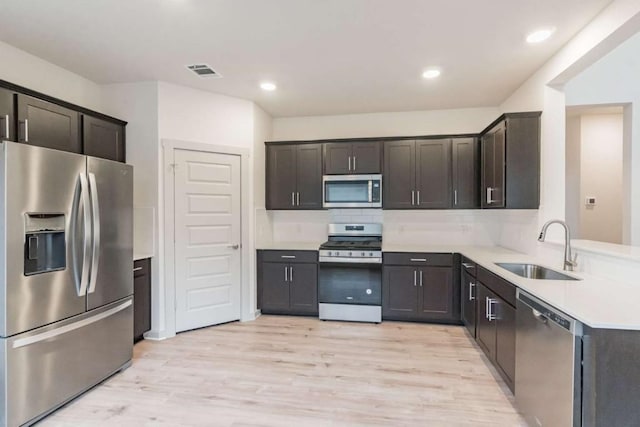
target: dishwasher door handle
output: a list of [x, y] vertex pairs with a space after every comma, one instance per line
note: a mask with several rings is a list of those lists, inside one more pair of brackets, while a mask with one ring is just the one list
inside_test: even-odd
[[548, 318], [541, 313], [541, 312], [537, 310], [532, 308], [532, 313], [535, 318], [535, 319], [544, 324], [547, 324], [548, 322]]

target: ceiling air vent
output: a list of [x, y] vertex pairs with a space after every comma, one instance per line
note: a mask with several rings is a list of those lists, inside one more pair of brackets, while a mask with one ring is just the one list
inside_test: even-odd
[[195, 64], [191, 65], [187, 65], [187, 68], [196, 74], [201, 77], [206, 77], [221, 78], [222, 76], [214, 70], [207, 64]]

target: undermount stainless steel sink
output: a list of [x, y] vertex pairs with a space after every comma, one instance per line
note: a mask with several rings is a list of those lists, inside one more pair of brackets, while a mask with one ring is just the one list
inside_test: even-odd
[[543, 280], [571, 280], [576, 281], [581, 279], [573, 277], [539, 265], [520, 263], [496, 263], [496, 265], [524, 278]]

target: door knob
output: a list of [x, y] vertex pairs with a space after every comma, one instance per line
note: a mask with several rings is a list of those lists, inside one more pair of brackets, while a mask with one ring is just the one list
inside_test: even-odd
[[228, 248], [235, 250], [239, 249], [240, 245], [239, 244], [235, 244], [233, 245], [229, 245]]

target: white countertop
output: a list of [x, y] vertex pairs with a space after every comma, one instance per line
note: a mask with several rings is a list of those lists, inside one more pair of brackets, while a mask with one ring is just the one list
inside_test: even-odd
[[596, 328], [640, 330], [640, 287], [578, 272], [562, 272], [568, 275], [581, 279], [577, 281], [567, 280], [540, 280], [523, 278], [494, 264], [503, 262], [514, 263], [531, 263], [541, 265], [557, 271], [562, 271], [530, 256], [499, 247], [428, 245], [422, 246], [383, 244], [383, 252], [443, 252], [460, 253], [490, 271], [510, 282], [522, 290], [531, 294], [590, 327]]
[[141, 252], [139, 253], [134, 253], [133, 258], [134, 261], [137, 261], [143, 259], [150, 258], [154, 257], [152, 253], [145, 253]]
[[[640, 285], [636, 286], [578, 272], [564, 272], [569, 275], [581, 279], [577, 281], [565, 280], [539, 280], [522, 278], [494, 264], [500, 262], [533, 263], [560, 271], [560, 270], [536, 259], [535, 257], [498, 247], [439, 245], [417, 245], [387, 244], [383, 243], [383, 252], [427, 252], [460, 253], [486, 269], [505, 279], [524, 291], [531, 294], [590, 327], [611, 329], [640, 330]], [[260, 249], [301, 250], [317, 250], [321, 243], [281, 242]]]
[[257, 246], [256, 249], [261, 250], [311, 250], [318, 251], [320, 246], [324, 241], [322, 242], [276, 242]]

